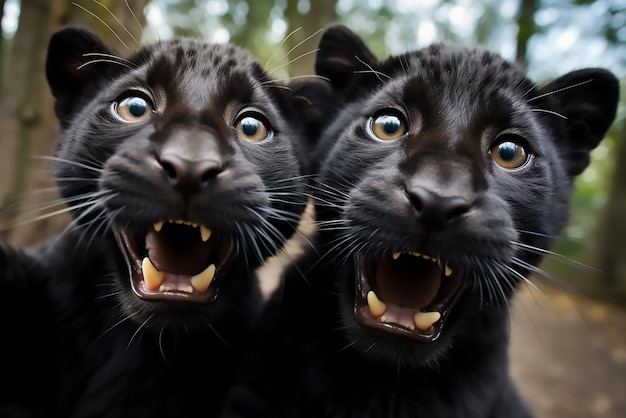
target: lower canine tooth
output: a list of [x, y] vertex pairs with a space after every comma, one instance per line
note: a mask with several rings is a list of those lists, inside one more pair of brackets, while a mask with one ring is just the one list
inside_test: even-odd
[[369, 291], [367, 295], [368, 308], [369, 308], [371, 314], [374, 318], [378, 318], [384, 314], [387, 308], [383, 302], [378, 299], [377, 295], [373, 291]]
[[438, 312], [419, 312], [415, 314], [414, 319], [415, 326], [422, 331], [426, 331], [436, 322], [441, 318], [441, 314]]
[[162, 285], [164, 278], [164, 274], [158, 271], [151, 262], [148, 257], [144, 257], [142, 261], [142, 269], [145, 286], [147, 290], [154, 291], [158, 289]]
[[215, 275], [216, 267], [214, 264], [211, 264], [202, 272], [196, 275], [191, 278], [191, 283], [193, 287], [196, 291], [203, 292], [207, 290], [211, 283]]

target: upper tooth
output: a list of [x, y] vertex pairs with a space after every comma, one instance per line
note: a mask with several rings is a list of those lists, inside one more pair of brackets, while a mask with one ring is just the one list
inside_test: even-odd
[[211, 234], [211, 230], [208, 228], [201, 225], [200, 226], [200, 230], [202, 241], [205, 242], [210, 238]]
[[216, 267], [214, 264], [210, 264], [204, 271], [196, 275], [191, 278], [191, 283], [194, 289], [200, 292], [203, 292], [207, 290], [215, 276]]
[[441, 318], [441, 314], [438, 312], [419, 312], [414, 315], [414, 322], [416, 327], [421, 330], [424, 331], [428, 330], [431, 326]]
[[155, 222], [153, 226], [156, 232], [160, 232], [160, 231], [162, 228], [164, 223], [162, 222]]
[[367, 294], [367, 298], [368, 306], [371, 314], [375, 319], [383, 315], [387, 309], [385, 304], [379, 300], [377, 296], [374, 292], [370, 290]]
[[164, 274], [156, 269], [148, 257], [144, 257], [142, 261], [142, 270], [146, 289], [153, 291], [158, 289], [163, 282], [164, 278]]
[[179, 219], [175, 220], [171, 220], [167, 222], [179, 224], [186, 225], [194, 227], [198, 227], [198, 224], [193, 222]]
[[395, 252], [397, 253], [393, 253], [392, 256], [393, 259], [396, 260], [400, 257], [401, 253], [399, 252]]
[[452, 273], [452, 269], [447, 265], [446, 264], [444, 271], [445, 276], [447, 277], [451, 275]]

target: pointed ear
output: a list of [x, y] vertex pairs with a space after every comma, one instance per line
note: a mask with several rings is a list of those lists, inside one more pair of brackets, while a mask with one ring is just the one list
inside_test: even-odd
[[110, 65], [111, 60], [101, 54], [116, 56], [116, 52], [104, 44], [97, 35], [87, 30], [74, 27], [67, 27], [54, 33], [49, 42], [46, 60], [46, 76], [52, 93], [56, 100], [55, 107], [57, 115], [62, 122], [66, 121], [74, 112], [79, 98], [97, 91], [96, 87], [114, 71], [118, 70], [119, 65]]
[[567, 162], [569, 175], [575, 176], [581, 173], [588, 166], [590, 159], [589, 153], [595, 148], [604, 137], [615, 118], [619, 99], [619, 82], [615, 76], [607, 70], [596, 68], [590, 68], [568, 73], [555, 80], [542, 88], [540, 93], [545, 95], [552, 100], [556, 100], [558, 104], [556, 111], [566, 118], [566, 137], [558, 139], [565, 141], [562, 145], [566, 147], [568, 155]]
[[320, 42], [315, 65], [316, 74], [326, 77], [337, 91], [341, 91], [349, 82], [355, 71], [366, 71], [378, 66], [378, 61], [360, 37], [348, 28], [342, 25], [337, 24], [328, 27], [322, 36]]

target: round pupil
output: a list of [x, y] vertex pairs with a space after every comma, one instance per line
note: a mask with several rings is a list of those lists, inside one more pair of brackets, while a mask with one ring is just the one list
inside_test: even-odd
[[498, 148], [498, 151], [501, 158], [505, 161], [510, 161], [514, 159], [515, 159], [517, 149], [517, 145], [511, 142], [505, 142], [501, 144], [500, 144]]
[[139, 117], [145, 114], [147, 107], [146, 101], [140, 98], [131, 98], [128, 102], [128, 110], [133, 116], [138, 117]]
[[400, 122], [398, 118], [390, 115], [386, 115], [379, 117], [379, 122], [382, 126], [383, 129], [386, 134], [393, 134], [397, 132], [400, 127]]
[[253, 136], [257, 133], [258, 129], [259, 121], [251, 117], [245, 117], [241, 122], [241, 128], [244, 134], [251, 136]]

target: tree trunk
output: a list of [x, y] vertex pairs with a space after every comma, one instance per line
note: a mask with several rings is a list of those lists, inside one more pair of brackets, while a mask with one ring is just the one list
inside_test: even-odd
[[527, 57], [527, 49], [529, 40], [537, 31], [537, 26], [535, 25], [534, 18], [538, 8], [538, 0], [521, 0], [517, 18], [517, 24], [518, 28], [516, 52], [516, 62], [526, 68], [528, 64]]
[[596, 255], [597, 262], [596, 264], [603, 273], [600, 277], [605, 286], [605, 294], [626, 301], [626, 224], [623, 217], [626, 212], [626, 167], [626, 129], [622, 127], [618, 144], [617, 157], [608, 198], [603, 214]]
[[[7, 81], [3, 89], [0, 117], [3, 153], [1, 159], [2, 181], [0, 188], [2, 199], [3, 216], [1, 225], [11, 227], [14, 222], [25, 222], [36, 215], [23, 217], [18, 213], [28, 206], [32, 197], [38, 197], [35, 192], [49, 186], [50, 171], [47, 163], [34, 159], [35, 156], [50, 155], [53, 147], [54, 131], [54, 121], [51, 96], [46, 85], [44, 73], [48, 28], [53, 9], [50, 0], [22, 0], [18, 27], [14, 37], [7, 74]], [[28, 243], [50, 233], [50, 219], [40, 222], [27, 224], [24, 228], [11, 228], [5, 231], [17, 243]]]
[[2, 86], [4, 80], [5, 60], [5, 55], [4, 57], [5, 49], [4, 47], [6, 40], [4, 37], [3, 30], [1, 23], [4, 15], [4, 10], [5, 0], [0, 0], [0, 86]]
[[43, 209], [58, 198], [52, 179], [50, 161], [36, 157], [52, 155], [58, 133], [56, 120], [53, 110], [53, 100], [45, 79], [45, 60], [49, 36], [63, 24], [79, 24], [95, 31], [113, 45], [128, 45], [119, 49], [124, 54], [139, 48], [142, 30], [140, 26], [146, 21], [143, 12], [148, 0], [129, 0], [135, 18], [129, 13], [125, 2], [109, 0], [111, 14], [96, 2], [88, 1], [77, 2], [80, 6], [73, 5], [73, 0], [22, 0], [20, 16], [7, 71], [7, 79], [12, 81], [5, 85], [0, 98], [0, 124], [2, 128], [0, 166], [0, 234], [18, 244], [30, 245], [62, 230], [69, 222], [69, 215], [42, 216], [63, 208], [63, 204]]
[[310, 0], [310, 10], [306, 13], [301, 13], [298, 9], [299, 0], [289, 0], [287, 4], [286, 15], [288, 22], [288, 34], [291, 34], [285, 44], [288, 51], [291, 51], [288, 58], [291, 62], [288, 67], [289, 76], [313, 75], [314, 71], [315, 53], [314, 52], [318, 45], [322, 31], [327, 25], [336, 21], [337, 17], [336, 8], [337, 0]]

